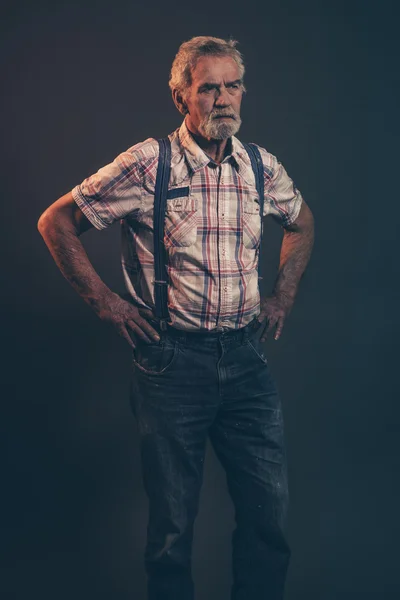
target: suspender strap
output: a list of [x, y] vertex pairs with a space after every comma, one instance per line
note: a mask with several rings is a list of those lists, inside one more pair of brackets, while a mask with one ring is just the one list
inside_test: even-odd
[[155, 295], [155, 310], [156, 316], [160, 321], [160, 326], [161, 330], [166, 330], [166, 325], [169, 318], [168, 307], [167, 303], [168, 279], [166, 264], [167, 260], [164, 243], [164, 225], [166, 204], [171, 164], [171, 147], [169, 138], [158, 139], [159, 149], [159, 157], [155, 187], [154, 214], [153, 224], [154, 228], [154, 265], [155, 277], [154, 281], [155, 287], [154, 291]]
[[264, 196], [264, 169], [261, 155], [258, 148], [255, 144], [249, 143], [251, 144], [243, 144], [249, 156], [255, 177], [257, 192], [258, 190], [260, 209], [261, 228], [260, 237], [260, 241], [258, 249], [258, 280], [263, 279], [260, 275], [260, 255], [263, 227], [263, 218]]

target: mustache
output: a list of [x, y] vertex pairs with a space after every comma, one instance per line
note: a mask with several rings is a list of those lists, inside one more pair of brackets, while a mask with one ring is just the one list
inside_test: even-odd
[[237, 120], [237, 116], [236, 113], [230, 112], [215, 112], [215, 111], [211, 113], [209, 118], [211, 119], [215, 119], [221, 117], [229, 117], [235, 120]]

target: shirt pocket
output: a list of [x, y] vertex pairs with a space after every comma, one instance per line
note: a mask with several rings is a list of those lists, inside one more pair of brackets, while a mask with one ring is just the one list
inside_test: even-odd
[[167, 203], [165, 215], [165, 231], [164, 242], [166, 248], [175, 247], [188, 247], [196, 243], [198, 224], [197, 199], [189, 194], [188, 196], [174, 197], [167, 199]]
[[261, 223], [260, 208], [258, 200], [259, 199], [251, 198], [244, 198], [242, 205], [242, 241], [245, 248], [252, 249], [257, 249], [260, 243], [261, 229]]

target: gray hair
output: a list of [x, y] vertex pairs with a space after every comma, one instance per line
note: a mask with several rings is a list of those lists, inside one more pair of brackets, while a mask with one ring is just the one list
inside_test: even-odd
[[[203, 56], [228, 56], [235, 60], [239, 68], [240, 77], [243, 81], [245, 70], [242, 54], [235, 47], [238, 42], [232, 39], [226, 40], [219, 38], [208, 36], [197, 36], [181, 44], [172, 65], [169, 81], [169, 86], [171, 90], [177, 89], [182, 96], [192, 83], [192, 69], [194, 69], [199, 58]], [[244, 86], [242, 82], [242, 90], [246, 91]]]

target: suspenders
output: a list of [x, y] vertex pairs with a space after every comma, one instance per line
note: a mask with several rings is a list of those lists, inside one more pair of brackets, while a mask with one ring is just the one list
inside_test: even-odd
[[159, 148], [159, 157], [155, 188], [154, 215], [153, 228], [154, 226], [154, 259], [155, 277], [154, 281], [155, 287], [155, 310], [156, 316], [160, 321], [160, 326], [161, 330], [166, 330], [168, 317], [169, 317], [167, 303], [167, 291], [168, 279], [166, 265], [166, 256], [165, 247], [163, 242], [164, 234], [164, 222], [168, 185], [170, 177], [171, 147], [169, 138], [158, 140]]
[[[169, 316], [167, 302], [167, 294], [168, 278], [166, 264], [167, 263], [164, 242], [164, 224], [166, 204], [171, 165], [171, 147], [169, 138], [158, 139], [159, 149], [159, 157], [155, 187], [154, 214], [153, 224], [154, 228], [154, 261], [155, 277], [154, 281], [155, 287], [155, 310], [156, 316], [160, 323], [160, 329], [164, 331], [167, 327], [167, 323]], [[259, 195], [261, 226], [260, 243], [258, 249], [258, 254], [260, 257], [260, 252], [263, 229], [264, 184], [263, 164], [260, 152], [256, 145], [252, 144], [243, 144], [249, 156], [252, 168], [255, 175], [256, 187]], [[260, 275], [260, 259], [258, 265], [259, 280], [263, 278]]]
[[[255, 175], [256, 187], [259, 196], [260, 212], [261, 225], [260, 242], [258, 252], [260, 257], [260, 252], [263, 229], [263, 220], [264, 198], [264, 173], [263, 164], [260, 152], [258, 148], [255, 144], [243, 144], [249, 156], [254, 174]], [[260, 275], [260, 259], [258, 262], [258, 280], [263, 279]]]

